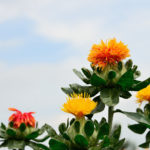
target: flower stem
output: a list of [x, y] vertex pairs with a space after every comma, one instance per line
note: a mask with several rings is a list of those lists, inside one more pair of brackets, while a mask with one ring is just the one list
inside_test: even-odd
[[110, 136], [112, 128], [113, 117], [114, 113], [113, 111], [114, 107], [113, 106], [109, 106], [108, 109], [108, 117], [109, 131], [109, 136]]

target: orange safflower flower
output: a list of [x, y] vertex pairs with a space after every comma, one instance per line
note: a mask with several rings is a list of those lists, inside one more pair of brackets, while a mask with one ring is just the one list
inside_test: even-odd
[[63, 104], [63, 108], [60, 110], [63, 110], [65, 112], [70, 113], [74, 115], [78, 118], [80, 118], [86, 115], [91, 113], [92, 110], [94, 110], [97, 104], [97, 102], [94, 102], [89, 96], [85, 94], [83, 95], [84, 94], [79, 94], [79, 95], [74, 93], [73, 95], [72, 93], [71, 98], [69, 95], [67, 98], [67, 102]]
[[118, 63], [120, 61], [130, 56], [129, 52], [129, 48], [128, 50], [127, 45], [124, 45], [124, 43], [120, 41], [121, 42], [117, 42], [115, 38], [114, 38], [107, 41], [106, 40], [106, 43], [105, 44], [103, 40], [101, 40], [101, 43], [97, 45], [98, 44], [95, 44], [93, 45], [87, 60], [91, 62], [93, 66], [99, 67], [103, 69], [106, 67], [104, 66], [110, 65], [108, 64], [113, 65], [114, 65]]
[[10, 111], [14, 111], [17, 112], [13, 114], [9, 117], [9, 121], [12, 122], [13, 122], [13, 127], [15, 128], [19, 128], [22, 123], [25, 123], [26, 127], [27, 126], [35, 127], [35, 124], [36, 122], [33, 116], [32, 115], [34, 112], [23, 113], [20, 111], [14, 108], [9, 108]]

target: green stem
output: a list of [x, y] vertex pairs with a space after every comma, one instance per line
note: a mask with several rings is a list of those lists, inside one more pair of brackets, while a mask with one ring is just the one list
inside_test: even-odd
[[114, 107], [113, 106], [109, 106], [108, 109], [108, 117], [109, 131], [109, 136], [110, 136], [112, 128], [113, 118], [114, 112], [113, 111]]

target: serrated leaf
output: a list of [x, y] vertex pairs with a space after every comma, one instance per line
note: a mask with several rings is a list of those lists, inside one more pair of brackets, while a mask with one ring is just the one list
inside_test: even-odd
[[85, 76], [90, 79], [92, 75], [92, 71], [90, 71], [90, 70], [86, 68], [83, 68], [81, 69]]
[[91, 78], [91, 84], [95, 86], [101, 86], [106, 84], [106, 81], [98, 76], [94, 73]]
[[50, 137], [53, 137], [58, 134], [56, 132], [50, 125], [46, 124], [45, 123], [44, 127]]
[[76, 135], [74, 140], [76, 143], [78, 145], [83, 148], [88, 147], [88, 142], [85, 137], [79, 134], [77, 135]]
[[131, 119], [136, 121], [142, 123], [150, 125], [150, 119], [146, 118], [143, 114], [139, 113], [130, 112], [120, 111], [122, 110], [117, 110], [117, 112], [120, 112], [124, 114]]
[[88, 135], [88, 137], [92, 136], [92, 135], [94, 131], [94, 123], [92, 121], [88, 121], [85, 123], [84, 130], [84, 131], [87, 137]]
[[101, 90], [101, 94], [100, 97], [103, 103], [109, 106], [114, 106], [118, 104], [119, 100], [119, 96], [120, 92], [119, 89], [113, 88], [105, 88]]
[[145, 131], [146, 130], [146, 126], [143, 124], [136, 124], [132, 125], [129, 125], [128, 128], [134, 132], [139, 134], [143, 134]]
[[90, 80], [84, 77], [84, 75], [79, 71], [75, 69], [73, 69], [73, 71], [84, 83], [89, 84], [90, 82]]
[[74, 91], [70, 88], [63, 88], [62, 86], [61, 90], [66, 94], [71, 96], [72, 95]]
[[67, 146], [63, 143], [54, 139], [51, 139], [49, 142], [49, 143], [51, 150], [68, 150]]

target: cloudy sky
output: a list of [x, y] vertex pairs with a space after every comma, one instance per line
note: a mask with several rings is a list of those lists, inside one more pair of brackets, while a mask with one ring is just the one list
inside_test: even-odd
[[[42, 126], [45, 121], [56, 127], [61, 121], [65, 121], [68, 115], [61, 111], [60, 108], [65, 101], [66, 96], [59, 87], [66, 86], [70, 83], [82, 83], [72, 72], [73, 68], [89, 67], [89, 63], [87, 60], [88, 53], [93, 43], [99, 43], [101, 39], [106, 40], [106, 39], [115, 37], [125, 43], [131, 51], [131, 55], [134, 63], [138, 65], [142, 73], [141, 79], [148, 78], [150, 72], [149, 68], [150, 60], [149, 58], [150, 54], [150, 37], [150, 0], [75, 0], [77, 1], [69, 0], [0, 0], [0, 92], [1, 107], [0, 112], [0, 120], [6, 123], [9, 116], [8, 107], [14, 107], [23, 111], [34, 111], [36, 112], [35, 116]], [[122, 100], [118, 107], [128, 111], [134, 111], [138, 106], [135, 102], [134, 92], [133, 97], [129, 100]], [[128, 129], [128, 135], [126, 132], [128, 128], [123, 129], [123, 135], [128, 136], [131, 141], [137, 141], [142, 142], [145, 140], [140, 136], [134, 135]], [[122, 120], [123, 124], [129, 124], [131, 120], [123, 116], [118, 115], [114, 120], [118, 121]], [[98, 119], [103, 115], [107, 115], [105, 110], [105, 112], [96, 116]]]

